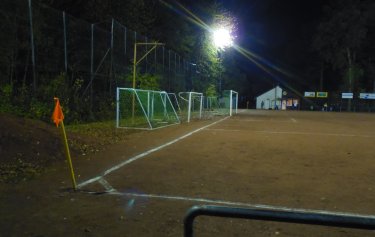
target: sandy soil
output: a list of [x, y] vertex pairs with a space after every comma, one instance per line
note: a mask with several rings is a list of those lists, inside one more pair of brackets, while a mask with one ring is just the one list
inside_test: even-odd
[[[375, 165], [374, 160], [375, 114], [310, 112], [256, 111], [249, 110], [222, 121], [218, 118], [173, 126], [157, 130], [132, 133], [121, 143], [106, 146], [98, 152], [83, 156], [76, 152], [74, 162], [78, 183], [82, 183], [92, 178], [102, 177], [96, 181], [86, 185], [76, 192], [72, 191], [66, 163], [61, 159], [48, 165], [47, 169], [35, 178], [15, 183], [0, 183], [0, 236], [183, 236], [183, 217], [192, 205], [220, 204], [224, 201], [243, 206], [259, 204], [293, 208], [314, 209], [339, 212], [348, 212], [373, 215], [375, 211]], [[196, 236], [375, 236], [375, 231], [367, 231], [243, 220], [199, 217], [195, 226]], [[176, 142], [146, 155], [113, 171], [108, 170], [124, 161], [179, 138]], [[60, 151], [54, 142], [50, 151]], [[186, 138], [180, 137], [193, 131], [197, 131]], [[45, 136], [56, 136], [47, 132]], [[196, 129], [213, 124], [201, 130]], [[22, 150], [22, 143], [17, 149]]]

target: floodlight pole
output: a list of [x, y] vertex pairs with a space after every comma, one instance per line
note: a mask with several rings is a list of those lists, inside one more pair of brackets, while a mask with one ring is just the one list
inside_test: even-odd
[[[134, 48], [133, 67], [133, 88], [135, 91], [136, 83], [136, 66], [149, 54], [158, 46], [162, 46], [166, 45], [163, 43], [159, 43], [155, 42], [153, 43], [136, 43], [134, 44]], [[148, 45], [153, 45], [153, 47], [149, 50], [138, 60], [137, 59], [137, 46], [146, 46]], [[133, 93], [132, 110], [132, 117], [134, 120], [135, 102], [135, 97]]]
[[[156, 42], [152, 43], [135, 43], [134, 48], [133, 68], [133, 89], [135, 89], [136, 79], [136, 66], [149, 54], [158, 46], [162, 46], [166, 45], [163, 43], [159, 43]], [[138, 44], [139, 46], [152, 45], [154, 46], [149, 50], [147, 51], [145, 55], [143, 55], [137, 62], [137, 48]]]

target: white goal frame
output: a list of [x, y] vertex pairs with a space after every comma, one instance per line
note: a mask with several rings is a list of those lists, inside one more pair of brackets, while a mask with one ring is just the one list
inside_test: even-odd
[[[234, 91], [235, 90], [230, 90], [230, 111], [229, 115], [232, 116], [233, 114], [233, 108], [234, 106], [235, 114], [239, 113], [238, 112], [238, 92]], [[235, 97], [235, 99], [233, 102], [233, 97]]]
[[[122, 88], [118, 87], [116, 91], [116, 128], [138, 129], [142, 129], [151, 130], [165, 127], [181, 123], [180, 120], [172, 103], [167, 92], [163, 91], [146, 90], [129, 88]], [[132, 102], [130, 104], [134, 103], [133, 106], [133, 112], [134, 110], [134, 104], [136, 103], [141, 109], [142, 113], [148, 124], [148, 128], [144, 128], [125, 126], [120, 126], [120, 91], [122, 90], [127, 91], [133, 94]], [[155, 94], [159, 94], [163, 107], [163, 112], [165, 117], [170, 117], [171, 115], [175, 117], [175, 123], [173, 123], [161, 126], [153, 126], [152, 120], [153, 120], [155, 110], [154, 103], [155, 102], [154, 98]], [[139, 96], [137, 92], [147, 93], [147, 106], [143, 105]], [[167, 106], [172, 109], [170, 116], [167, 111]], [[132, 105], [129, 106], [132, 107]]]
[[[191, 114], [193, 107], [193, 95], [198, 97], [200, 98], [199, 115], [199, 119], [203, 118], [202, 117], [203, 101], [203, 93], [195, 92], [179, 92], [178, 94], [179, 98], [187, 102], [188, 104], [187, 112], [188, 112], [187, 118], [187, 122], [189, 123], [191, 119]], [[189, 96], [187, 96], [188, 98], [187, 99], [182, 96], [183, 94], [187, 94]]]
[[172, 102], [173, 102], [177, 105], [176, 106], [175, 110], [181, 112], [181, 110], [177, 97], [175, 93], [168, 93], [169, 96]]

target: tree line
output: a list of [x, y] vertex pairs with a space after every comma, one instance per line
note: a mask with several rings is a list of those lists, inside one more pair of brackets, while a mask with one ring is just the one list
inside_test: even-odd
[[[328, 89], [334, 91], [349, 92], [353, 92], [357, 94], [360, 92], [371, 92], [375, 91], [375, 63], [374, 58], [375, 48], [373, 43], [375, 39], [375, 4], [373, 1], [361, 0], [346, 0], [340, 1], [334, 0], [325, 5], [322, 18], [318, 26], [313, 40], [312, 47], [317, 53], [317, 60], [315, 60], [318, 69], [320, 66], [320, 78], [319, 87]], [[349, 111], [352, 105], [349, 103]]]
[[[49, 120], [51, 110], [53, 106], [53, 97], [57, 95], [61, 99], [68, 122], [78, 122], [113, 118], [115, 102], [115, 86], [131, 86], [132, 64], [132, 45], [136, 42], [156, 40], [165, 43], [169, 51], [160, 48], [149, 56], [148, 61], [139, 67], [137, 88], [165, 90], [170, 92], [191, 91], [208, 92], [210, 96], [218, 95], [220, 86], [230, 83], [226, 75], [237, 73], [234, 67], [223, 67], [226, 61], [233, 62], [230, 57], [219, 58], [218, 53], [212, 44], [210, 32], [191, 21], [173, 1], [169, 2], [149, 0], [109, 1], [69, 1], [55, 0], [29, 1], [31, 5], [24, 1], [5, 0], [0, 16], [3, 32], [9, 32], [0, 36], [1, 48], [0, 65], [0, 110], [45, 120]], [[182, 5], [193, 4], [203, 21], [211, 25], [222, 15], [223, 8], [213, 0], [198, 4], [193, 1], [182, 1]], [[120, 45], [116, 48], [111, 48], [110, 44]], [[144, 54], [147, 50], [143, 49], [139, 52]], [[122, 57], [124, 50], [128, 57]]]
[[[114, 91], [116, 86], [130, 85], [132, 65], [131, 57], [120, 58], [119, 54], [124, 52], [131, 56], [132, 47], [118, 48], [112, 52], [106, 50], [110, 43], [111, 19], [116, 19], [115, 35], [128, 34], [128, 36], [115, 38], [115, 44], [131, 37], [133, 41], [126, 44], [131, 45], [135, 39], [141, 40], [140, 35], [146, 35], [150, 38], [166, 44], [168, 48], [179, 54], [178, 58], [173, 54], [167, 62], [168, 53], [159, 51], [155, 55], [155, 65], [149, 62], [145, 67], [154, 67], [154, 70], [140, 68], [137, 87], [145, 89], [189, 91], [204, 92], [211, 96], [218, 95], [225, 89], [233, 89], [239, 91], [241, 95], [255, 95], [252, 89], [252, 80], [260, 77], [239, 67], [237, 52], [232, 49], [221, 55], [213, 45], [210, 32], [192, 20], [178, 5], [186, 6], [205, 23], [212, 25], [231, 15], [223, 6], [214, 0], [200, 2], [189, 0], [176, 1], [148, 0], [107, 1], [61, 0], [50, 0], [30, 1], [33, 10], [29, 12], [28, 2], [21, 0], [3, 0], [0, 12], [1, 30], [6, 33], [0, 35], [0, 112], [8, 112], [49, 121], [55, 95], [60, 97], [69, 122], [78, 122], [113, 118], [115, 102]], [[312, 71], [307, 83], [302, 83], [301, 90], [316, 86], [316, 90], [364, 92], [373, 91], [375, 86], [375, 67], [373, 58], [375, 47], [372, 43], [375, 39], [375, 3], [369, 0], [330, 0], [323, 4], [323, 14], [317, 21], [317, 27], [310, 41], [310, 45], [305, 58], [305, 73]], [[67, 42], [69, 65], [64, 68], [64, 37], [68, 38]], [[93, 63], [96, 74], [93, 80], [90, 70], [90, 54], [93, 50], [96, 57]], [[31, 50], [30, 25], [34, 31], [35, 51]], [[94, 45], [91, 45], [90, 36], [93, 31], [96, 35]], [[63, 11], [67, 14], [67, 25], [63, 25]], [[68, 35], [62, 34], [63, 27], [69, 28]], [[95, 23], [95, 31], [90, 30], [90, 23]]]

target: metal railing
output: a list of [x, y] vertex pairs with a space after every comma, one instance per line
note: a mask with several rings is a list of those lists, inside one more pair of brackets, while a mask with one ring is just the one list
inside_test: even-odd
[[331, 227], [338, 227], [369, 230], [375, 230], [375, 216], [370, 216], [341, 213], [327, 212], [290, 211], [280, 210], [266, 210], [246, 208], [237, 208], [222, 206], [193, 206], [188, 212], [184, 220], [184, 237], [193, 237], [193, 224], [196, 217], [201, 216], [210, 216], [232, 218], [250, 219], [254, 220], [271, 221], [302, 224], [326, 226]]

